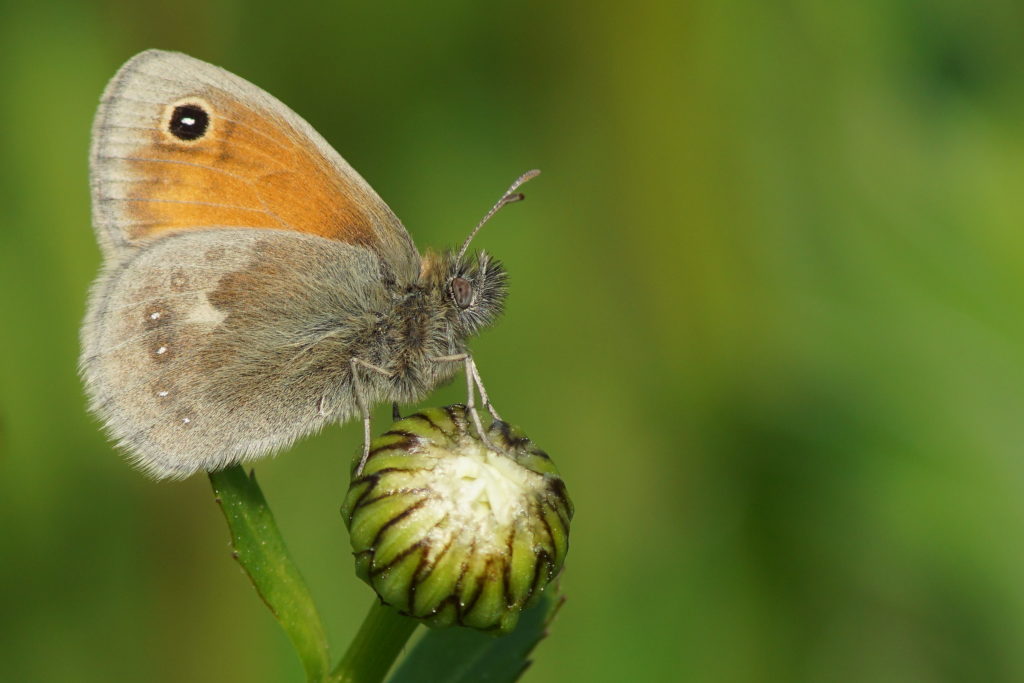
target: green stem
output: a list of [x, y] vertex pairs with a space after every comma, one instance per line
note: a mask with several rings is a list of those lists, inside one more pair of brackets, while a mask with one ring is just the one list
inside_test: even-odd
[[247, 475], [241, 465], [208, 474], [217, 500], [224, 514], [231, 534], [234, 557], [245, 571], [254, 587], [290, 639], [304, 667], [308, 682], [324, 681], [329, 665], [326, 634], [312, 597], [288, 552], [269, 507], [253, 475]]
[[359, 630], [342, 659], [332, 673], [329, 680], [333, 683], [376, 683], [382, 681], [418, 624], [415, 620], [401, 615], [391, 607], [381, 604], [379, 600], [375, 599]]

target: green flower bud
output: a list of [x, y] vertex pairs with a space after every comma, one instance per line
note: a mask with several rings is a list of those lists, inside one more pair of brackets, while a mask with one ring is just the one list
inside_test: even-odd
[[569, 525], [574, 509], [552, 460], [516, 429], [497, 420], [486, 430], [487, 441], [500, 450], [493, 450], [478, 436], [464, 405], [427, 409], [399, 421], [374, 441], [363, 472], [353, 480], [341, 512], [350, 531], [358, 575], [376, 591], [382, 601], [433, 626], [461, 625], [504, 633], [514, 628], [521, 610], [533, 604], [562, 567], [568, 546]]

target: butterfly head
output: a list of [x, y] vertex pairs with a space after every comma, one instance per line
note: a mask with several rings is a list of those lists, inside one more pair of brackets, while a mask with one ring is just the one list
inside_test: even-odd
[[453, 250], [442, 252], [428, 252], [423, 260], [420, 284], [433, 291], [439, 300], [446, 319], [457, 336], [464, 338], [471, 336], [484, 327], [494, 322], [502, 312], [507, 290], [507, 274], [502, 264], [484, 251], [459, 257]]
[[539, 170], [532, 170], [520, 175], [471, 232], [457, 252], [451, 250], [438, 254], [428, 254], [423, 260], [421, 270], [421, 283], [440, 292], [447, 319], [461, 339], [472, 335], [482, 327], [490, 324], [501, 314], [507, 289], [507, 277], [502, 264], [483, 251], [467, 255], [468, 247], [482, 227], [505, 205], [522, 200], [524, 196], [517, 191], [521, 185], [539, 174]]

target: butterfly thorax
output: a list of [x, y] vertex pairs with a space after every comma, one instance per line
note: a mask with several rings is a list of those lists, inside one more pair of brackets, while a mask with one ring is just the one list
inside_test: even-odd
[[376, 315], [372, 325], [366, 327], [360, 339], [350, 347], [354, 357], [387, 373], [368, 369], [359, 376], [370, 399], [378, 401], [414, 402], [420, 400], [435, 387], [451, 378], [462, 367], [456, 357], [467, 353], [467, 341], [475, 333], [495, 320], [501, 311], [505, 293], [505, 272], [499, 263], [483, 252], [464, 263], [456, 263], [451, 252], [438, 253], [427, 252], [419, 280], [415, 283], [392, 291], [390, 305]]

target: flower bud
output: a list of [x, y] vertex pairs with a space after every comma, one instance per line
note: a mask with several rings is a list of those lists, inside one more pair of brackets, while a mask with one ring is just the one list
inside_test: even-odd
[[351, 537], [358, 575], [373, 587], [383, 602], [432, 626], [461, 625], [504, 633], [514, 628], [521, 610], [536, 602], [547, 583], [559, 573], [567, 551], [569, 526], [574, 509], [552, 460], [516, 429], [496, 420], [486, 431], [487, 444], [478, 436], [464, 405], [427, 409], [400, 420], [374, 441], [362, 473], [352, 481], [342, 512]]

